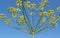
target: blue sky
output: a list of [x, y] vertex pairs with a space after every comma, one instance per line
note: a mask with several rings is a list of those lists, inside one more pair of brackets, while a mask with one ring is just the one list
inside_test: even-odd
[[[31, 38], [31, 35], [26, 33], [25, 33], [21, 31], [18, 31], [19, 30], [13, 29], [13, 28], [9, 27], [5, 24], [3, 22], [0, 21], [0, 38]], [[56, 28], [54, 28], [53, 29], [45, 32], [42, 32], [42, 33], [35, 35], [35, 38], [60, 38], [60, 21], [58, 21], [57, 26]], [[12, 6], [12, 7], [16, 7], [15, 2], [16, 2], [16, 0], [0, 0], [0, 13], [5, 13], [6, 15], [8, 15], [8, 17], [11, 17], [9, 16], [10, 14], [8, 12], [7, 9], [8, 7]], [[55, 10], [57, 7], [60, 6], [60, 0], [49, 0], [50, 5], [46, 8], [46, 10], [51, 9]], [[37, 0], [35, 1], [35, 0], [32, 1], [32, 0], [30, 0], [33, 3], [33, 1], [34, 1], [35, 3], [38, 3], [39, 2], [39, 0], [38, 1]], [[57, 13], [59, 13], [58, 11]], [[37, 2], [36, 1], [37, 1]], [[8, 14], [9, 14], [9, 15]]]

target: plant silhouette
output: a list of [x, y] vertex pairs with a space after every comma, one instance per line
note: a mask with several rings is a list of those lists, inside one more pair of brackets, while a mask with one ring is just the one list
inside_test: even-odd
[[[60, 21], [60, 16], [59, 14], [56, 18], [56, 11], [58, 11], [59, 13], [60, 9], [60, 5], [56, 10], [55, 12], [55, 10], [51, 10], [51, 9], [47, 11], [44, 11], [49, 4], [48, 0], [42, 0], [44, 1], [41, 0], [41, 3], [39, 3], [39, 7], [37, 4], [33, 3], [29, 2], [31, 1], [25, 0], [17, 0], [16, 3], [17, 8], [13, 7], [9, 7], [8, 10], [9, 14], [11, 14], [11, 18], [13, 19], [9, 19], [5, 14], [1, 13], [0, 16], [0, 20], [2, 20], [4, 23], [9, 24], [7, 25], [15, 29], [20, 30], [27, 33], [32, 35], [32, 38], [34, 38], [34, 35], [37, 34], [42, 33], [40, 32], [48, 31], [48, 29], [52, 29], [52, 28], [57, 26], [57, 23], [59, 19]], [[16, 22], [18, 25], [13, 25], [13, 22]], [[36, 11], [37, 11], [37, 12], [36, 13]], [[4, 20], [5, 21], [3, 21], [3, 20]], [[14, 20], [15, 21], [13, 21], [13, 20]]]

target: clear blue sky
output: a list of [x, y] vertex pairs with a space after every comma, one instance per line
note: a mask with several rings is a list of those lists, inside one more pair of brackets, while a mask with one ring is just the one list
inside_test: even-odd
[[[0, 38], [31, 38], [31, 35], [30, 34], [26, 34], [26, 33], [16, 30], [10, 27], [8, 27], [7, 25], [0, 21]], [[35, 38], [60, 38], [60, 21], [58, 23], [57, 27], [52, 29], [53, 29], [46, 32], [42, 32], [42, 33], [35, 35]], [[16, 2], [16, 0], [0, 0], [0, 13], [4, 13], [8, 15], [8, 17], [10, 16], [8, 14], [9, 14], [7, 10], [8, 7], [13, 6], [13, 7], [16, 7], [15, 2]], [[47, 7], [47, 11], [48, 9], [54, 9], [55, 10], [55, 8], [57, 8], [58, 6], [60, 6], [60, 0], [49, 0], [50, 5]], [[39, 0], [37, 0], [35, 1], [35, 0], [32, 0], [32, 3], [34, 1], [35, 3], [38, 3], [39, 2]], [[31, 1], [31, 0], [30, 0]], [[37, 1], [37, 2], [36, 2]], [[58, 12], [57, 12], [58, 13]]]

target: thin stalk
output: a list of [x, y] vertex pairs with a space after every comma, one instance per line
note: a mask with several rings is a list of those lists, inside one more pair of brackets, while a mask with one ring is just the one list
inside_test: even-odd
[[[26, 23], [27, 23], [27, 26], [28, 26], [29, 30], [32, 30], [33, 29], [29, 21], [28, 16], [26, 15], [26, 11], [24, 6], [24, 1], [22, 0], [22, 13], [23, 13], [25, 21], [27, 19]], [[25, 11], [24, 10], [25, 10]], [[26, 17], [26, 18], [25, 18]], [[27, 22], [28, 21], [28, 22]]]
[[28, 30], [23, 28], [23, 26], [21, 26], [23, 32], [25, 32], [29, 34], [29, 31]]
[[48, 30], [49, 26], [45, 26], [45, 27], [39, 30], [36, 34], [38, 34], [42, 32], [47, 30], [48, 32], [47, 28]]
[[[32, 15], [31, 20], [32, 18], [31, 22], [31, 26], [32, 25], [34, 25], [34, 13], [34, 9], [32, 9], [33, 14]], [[33, 26], [33, 30], [34, 28], [34, 26]]]
[[36, 23], [35, 31], [36, 29], [37, 27], [38, 29], [38, 26], [41, 21], [40, 20], [42, 19], [42, 15], [39, 19], [37, 25]]
[[35, 32], [32, 32], [32, 38], [34, 38], [34, 36]]
[[[40, 26], [41, 28], [43, 24], [44, 27], [45, 24], [46, 26], [46, 24], [49, 20], [48, 18], [46, 22], [41, 24], [42, 25], [37, 25], [39, 26], [35, 29], [38, 30], [39, 30]], [[41, 22], [41, 21], [40, 20], [40, 22]]]
[[32, 38], [34, 38], [34, 34], [32, 34]]

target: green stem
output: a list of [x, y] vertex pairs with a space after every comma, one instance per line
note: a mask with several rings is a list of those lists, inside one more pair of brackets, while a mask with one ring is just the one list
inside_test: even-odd
[[34, 38], [34, 34], [32, 34], [32, 38]]
[[24, 16], [25, 21], [27, 19], [26, 23], [28, 28], [30, 29], [28, 30], [32, 30], [33, 28], [30, 23], [29, 19], [26, 13], [26, 11], [24, 5], [25, 7], [24, 3], [25, 5], [24, 0], [22, 0], [22, 13]]

